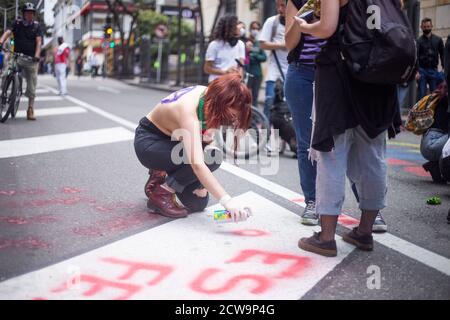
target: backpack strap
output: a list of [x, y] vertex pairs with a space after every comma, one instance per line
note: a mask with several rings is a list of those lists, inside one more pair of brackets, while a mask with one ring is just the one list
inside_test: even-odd
[[206, 120], [205, 122], [204, 115], [204, 109], [205, 91], [203, 91], [200, 97], [198, 106], [197, 111], [197, 115], [200, 122], [202, 131], [207, 129]]
[[[276, 35], [278, 27], [280, 23], [280, 15], [277, 15], [275, 19], [272, 27], [271, 42], [273, 42], [274, 38]], [[279, 60], [275, 50], [272, 50], [271, 52], [274, 57], [278, 68], [281, 75], [283, 79], [284, 82], [285, 80], [285, 76], [283, 71]]]
[[280, 15], [277, 15], [275, 19], [274, 20], [273, 27], [272, 25], [271, 41], [271, 43], [276, 35], [278, 27], [280, 23]]

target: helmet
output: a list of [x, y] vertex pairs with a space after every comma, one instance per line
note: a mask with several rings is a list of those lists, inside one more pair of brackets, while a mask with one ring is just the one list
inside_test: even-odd
[[34, 4], [29, 2], [25, 3], [22, 7], [22, 12], [29, 11], [36, 12], [36, 9]]

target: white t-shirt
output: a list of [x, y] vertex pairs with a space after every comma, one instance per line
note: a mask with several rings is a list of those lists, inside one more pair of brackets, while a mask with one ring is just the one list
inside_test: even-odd
[[[225, 71], [232, 67], [237, 67], [238, 65], [235, 59], [245, 59], [245, 44], [241, 40], [233, 47], [227, 42], [220, 40], [213, 40], [209, 45], [206, 52], [206, 61], [213, 61], [213, 67]], [[209, 75], [209, 83], [220, 76], [218, 75]]]
[[[272, 33], [274, 22], [278, 17], [277, 15], [271, 17], [266, 20], [264, 24], [261, 32], [259, 36], [259, 41], [266, 42], [285, 43], [285, 26], [279, 23], [274, 37], [272, 40]], [[265, 81], [275, 81], [279, 78], [282, 79], [275, 58], [273, 54], [271, 54], [268, 63], [268, 73]], [[289, 51], [277, 49], [275, 50], [282, 69], [285, 76], [287, 72], [288, 66], [287, 56]]]

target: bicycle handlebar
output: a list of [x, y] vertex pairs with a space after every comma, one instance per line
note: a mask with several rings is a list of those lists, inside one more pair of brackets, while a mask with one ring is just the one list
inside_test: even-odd
[[30, 60], [34, 62], [38, 62], [39, 60], [38, 58], [23, 54], [24, 53], [18, 53], [10, 50], [3, 47], [0, 47], [0, 51], [1, 50], [5, 52], [9, 53], [15, 56], [24, 58], [28, 60]]

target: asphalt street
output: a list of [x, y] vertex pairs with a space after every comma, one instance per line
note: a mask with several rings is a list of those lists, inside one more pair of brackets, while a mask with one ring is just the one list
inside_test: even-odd
[[[420, 137], [405, 132], [388, 142], [389, 181], [388, 206], [382, 213], [388, 224], [388, 234], [377, 235], [375, 250], [369, 253], [358, 250], [338, 241], [339, 257], [327, 260], [301, 251], [297, 246], [300, 236], [307, 236], [317, 229], [300, 225], [300, 218], [303, 208], [297, 162], [289, 151], [279, 157], [253, 159], [236, 167], [228, 162], [215, 174], [228, 192], [256, 208], [254, 219], [237, 226], [216, 226], [210, 216], [211, 208], [186, 219], [174, 221], [148, 212], [143, 191], [148, 172], [137, 160], [133, 146], [134, 129], [139, 120], [169, 93], [129, 85], [116, 80], [69, 77], [69, 96], [57, 96], [55, 79], [49, 76], [39, 76], [36, 106], [37, 121], [31, 122], [20, 116], [0, 125], [0, 297], [24, 299], [97, 298], [145, 299], [150, 298], [178, 299], [182, 293], [185, 299], [450, 299], [450, 224], [445, 220], [450, 206], [449, 185], [435, 185], [421, 166], [425, 162], [419, 151]], [[142, 263], [139, 268], [157, 270], [162, 274], [151, 283], [151, 291], [142, 289], [146, 280], [142, 275], [136, 277], [137, 283], [124, 282], [130, 274], [114, 278], [111, 269], [124, 260]], [[358, 206], [348, 186], [344, 211], [346, 215], [338, 229], [340, 236], [359, 219]], [[74, 269], [83, 289], [63, 293], [57, 287], [71, 275]], [[88, 290], [90, 285], [98, 284], [101, 278], [102, 287], [127, 290], [126, 296], [104, 295], [108, 290]], [[443, 204], [436, 206], [427, 205], [426, 199], [439, 195]], [[264, 174], [269, 164], [277, 169], [271, 175]], [[175, 283], [187, 283], [177, 295]], [[274, 269], [282, 267], [286, 272], [274, 276]], [[212, 281], [213, 273], [226, 272]], [[20, 110], [25, 111], [27, 101], [23, 99]], [[256, 259], [252, 255], [265, 255], [268, 259]], [[288, 259], [298, 262], [289, 268]], [[210, 199], [210, 206], [216, 205], [216, 200]]]

